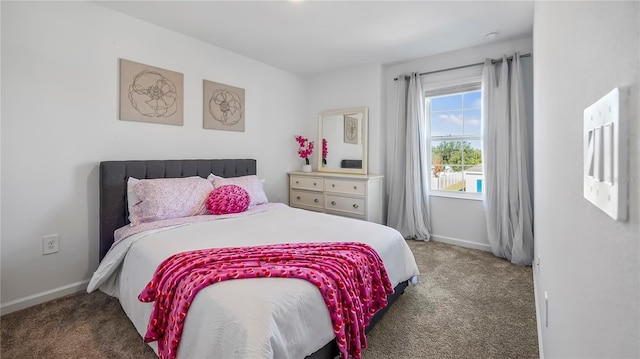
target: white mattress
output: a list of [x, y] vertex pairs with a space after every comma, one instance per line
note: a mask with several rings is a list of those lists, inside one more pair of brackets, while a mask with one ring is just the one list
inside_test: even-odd
[[[145, 333], [153, 303], [141, 303], [136, 298], [151, 278], [157, 266], [172, 254], [195, 249], [280, 243], [353, 241], [367, 243], [375, 249], [382, 259], [393, 286], [419, 274], [413, 254], [399, 232], [389, 227], [368, 222], [296, 209], [281, 205], [270, 210], [244, 217], [218, 220], [147, 231], [125, 238], [109, 251], [92, 277], [87, 290], [91, 292], [98, 288], [108, 294], [119, 298], [122, 306], [142, 337]], [[221, 282], [200, 290], [188, 312], [177, 358], [302, 358], [315, 352], [334, 338], [330, 317], [319, 291], [309, 282], [299, 279], [277, 278], [257, 278]], [[151, 345], [157, 351], [156, 344]]]

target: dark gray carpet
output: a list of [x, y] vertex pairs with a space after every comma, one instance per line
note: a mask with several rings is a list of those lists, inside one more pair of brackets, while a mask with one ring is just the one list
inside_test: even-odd
[[[412, 358], [539, 358], [531, 267], [518, 267], [489, 253], [439, 243], [408, 241], [422, 273], [419, 286], [408, 288], [368, 336], [369, 347], [363, 353], [364, 359]], [[97, 291], [91, 294], [78, 293], [1, 317], [1, 358], [157, 358], [152, 350], [144, 343], [122, 310], [117, 300]]]

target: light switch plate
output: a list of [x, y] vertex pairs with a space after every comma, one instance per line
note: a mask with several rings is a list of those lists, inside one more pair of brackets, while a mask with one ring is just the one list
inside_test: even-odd
[[626, 104], [628, 90], [616, 88], [584, 110], [584, 150], [584, 197], [615, 220], [627, 221], [628, 195], [628, 150]]

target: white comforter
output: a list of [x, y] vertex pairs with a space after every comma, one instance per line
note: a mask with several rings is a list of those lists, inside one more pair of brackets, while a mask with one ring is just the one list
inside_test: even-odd
[[[381, 257], [393, 286], [419, 274], [414, 257], [401, 235], [392, 228], [368, 222], [296, 209], [282, 205], [250, 216], [197, 223], [147, 231], [130, 236], [111, 248], [92, 277], [87, 292], [99, 289], [119, 299], [123, 308], [141, 335], [145, 334], [153, 303], [141, 303], [136, 298], [151, 278], [157, 266], [172, 254], [195, 249], [281, 243], [358, 241], [371, 245]], [[200, 290], [188, 312], [177, 358], [303, 358], [319, 349], [334, 338], [330, 316], [319, 291], [309, 282], [298, 279], [276, 278], [256, 278], [221, 282]], [[153, 343], [152, 347], [157, 351], [157, 346]]]

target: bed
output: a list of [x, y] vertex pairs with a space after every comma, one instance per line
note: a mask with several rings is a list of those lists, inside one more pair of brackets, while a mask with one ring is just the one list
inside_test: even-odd
[[[170, 221], [166, 227], [134, 232], [114, 244], [114, 232], [121, 227], [120, 234], [129, 230], [129, 210], [127, 204], [127, 180], [131, 177], [143, 179], [199, 177], [206, 178], [213, 174], [227, 179], [257, 174], [257, 162], [252, 159], [216, 159], [203, 160], [108, 161], [100, 163], [100, 265], [92, 277], [87, 290], [91, 292], [97, 289], [118, 298], [126, 314], [143, 337], [151, 315], [151, 304], [139, 302], [138, 296], [163, 260], [175, 253], [188, 250], [215, 247], [251, 246], [265, 244], [308, 242], [331, 242], [350, 241], [367, 243], [380, 255], [395, 291], [388, 298], [388, 306], [376, 313], [367, 329], [371, 329], [410, 282], [415, 283], [419, 274], [413, 255], [401, 235], [391, 228], [368, 222], [291, 208], [283, 204], [263, 204], [252, 207], [240, 217], [209, 216], [202, 221], [194, 221], [199, 217], [183, 222]], [[327, 308], [316, 288], [308, 281], [280, 278], [255, 278], [221, 282], [202, 289], [195, 298], [186, 319], [178, 353], [178, 358], [212, 357], [235, 358], [334, 358], [339, 354]], [[158, 353], [154, 342], [149, 344]]]

